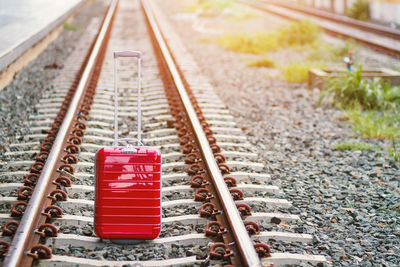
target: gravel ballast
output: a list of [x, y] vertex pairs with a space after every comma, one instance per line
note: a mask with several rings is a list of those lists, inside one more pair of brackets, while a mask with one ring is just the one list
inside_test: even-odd
[[[281, 211], [299, 215], [302, 222], [262, 223], [261, 228], [269, 230], [285, 230], [290, 232], [310, 234], [314, 236], [313, 244], [305, 244], [296, 242], [289, 245], [285, 242], [271, 240], [267, 243], [272, 247], [272, 252], [292, 252], [325, 255], [334, 266], [398, 266], [400, 262], [398, 214], [399, 192], [398, 183], [400, 165], [392, 160], [385, 152], [376, 150], [339, 152], [332, 149], [332, 144], [341, 141], [362, 140], [354, 136], [346, 122], [341, 121], [343, 113], [337, 110], [316, 106], [319, 91], [305, 89], [305, 84], [292, 84], [276, 79], [266, 79], [264, 70], [247, 68], [242, 55], [226, 51], [212, 44], [198, 41], [202, 36], [194, 28], [191, 20], [182, 22], [182, 16], [175, 16], [179, 9], [180, 0], [157, 1], [169, 15], [180, 36], [213, 86], [251, 142], [260, 159], [265, 165], [264, 170], [271, 178], [273, 184], [279, 186], [285, 193], [281, 195], [293, 203], [293, 207]], [[29, 125], [28, 115], [35, 112], [31, 108], [40, 98], [41, 94], [47, 90], [45, 80], [52, 80], [60, 70], [52, 68], [49, 75], [43, 67], [53, 64], [57, 56], [43, 54], [20, 74], [15, 81], [0, 93], [1, 113], [3, 120], [0, 142], [6, 151], [8, 143], [15, 141], [15, 136], [26, 132]], [[207, 246], [201, 245], [191, 246], [188, 252], [182, 245], [166, 245], [142, 247], [112, 245], [93, 250], [69, 245], [52, 249], [55, 254], [102, 260], [139, 260], [162, 259], [196, 255], [200, 259], [207, 258]], [[70, 36], [60, 37], [49, 49], [64, 59], [68, 53], [62, 53], [70, 44], [70, 52], [79, 36]], [[163, 210], [164, 217], [198, 213], [198, 208], [183, 205]], [[176, 232], [190, 233], [202, 233], [199, 227], [172, 225], [163, 232], [163, 237], [174, 236]], [[93, 237], [93, 224], [82, 227], [62, 227], [63, 234], [77, 233]], [[65, 209], [66, 213], [93, 217], [93, 209], [84, 212]], [[370, 54], [374, 62], [381, 61], [388, 65], [393, 64], [378, 54]], [[386, 141], [378, 140], [367, 141], [384, 147]], [[93, 4], [85, 8], [86, 12], [93, 12]], [[267, 207], [259, 206], [258, 211], [269, 211]], [[77, 34], [81, 28], [76, 32], [65, 32], [62, 34]], [[78, 184], [91, 184], [93, 181], [85, 181]], [[0, 209], [9, 210], [4, 204]], [[94, 172], [88, 167], [87, 172]], [[253, 25], [259, 24], [252, 20]], [[236, 28], [239, 22], [234, 22]]]
[[[389, 144], [382, 140], [363, 140], [355, 136], [347, 122], [342, 121], [343, 113], [338, 110], [317, 105], [319, 90], [307, 90], [305, 84], [288, 83], [279, 79], [267, 79], [264, 74], [267, 70], [246, 67], [246, 55], [227, 51], [209, 42], [198, 41], [224, 31], [240, 30], [240, 24], [250, 26], [258, 24], [253, 20], [259, 20], [258, 25], [267, 25], [269, 19], [273, 28], [278, 20], [273, 17], [259, 17], [247, 21], [233, 22], [222, 16], [215, 18], [202, 18], [190, 13], [182, 6], [180, 1], [157, 1], [169, 18], [186, 47], [193, 56], [203, 72], [209, 79], [219, 96], [229, 108], [231, 113], [242, 128], [265, 164], [264, 170], [271, 175], [274, 184], [283, 190], [287, 199], [294, 204], [289, 212], [300, 215], [302, 222], [284, 225], [295, 232], [315, 235], [312, 244], [293, 244], [287, 251], [296, 251], [295, 247], [301, 247], [300, 251], [305, 251], [311, 254], [325, 255], [334, 266], [396, 266], [400, 265], [399, 202], [399, 188], [400, 166], [383, 150], [351, 151], [334, 151], [332, 145], [338, 142], [351, 141], [362, 141], [372, 143], [384, 148]], [[398, 60], [359, 47], [358, 54], [364, 56], [357, 59], [366, 66], [399, 68], [400, 64]], [[271, 241], [272, 252], [285, 250], [283, 242]]]
[[63, 69], [66, 58], [71, 54], [92, 18], [102, 18], [106, 9], [106, 2], [98, 0], [95, 1], [90, 1], [86, 4], [83, 7], [59, 36], [56, 40], [49, 45], [44, 52], [39, 55], [35, 60], [31, 62], [15, 76], [14, 80], [0, 92], [0, 117], [1, 121], [0, 134], [0, 155], [9, 150], [8, 145], [16, 141], [16, 137], [29, 134], [29, 116], [35, 113], [34, 107], [39, 101], [43, 93], [51, 91], [51, 82], [59, 73]]

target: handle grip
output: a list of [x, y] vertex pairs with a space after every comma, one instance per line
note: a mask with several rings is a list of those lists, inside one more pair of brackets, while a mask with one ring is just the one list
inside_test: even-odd
[[114, 54], [114, 58], [123, 57], [132, 57], [141, 58], [142, 53], [139, 51], [134, 51], [128, 50], [126, 51], [116, 51], [112, 54]]
[[114, 146], [118, 146], [118, 140], [122, 140], [118, 138], [118, 89], [117, 82], [118, 78], [117, 65], [119, 57], [136, 57], [138, 66], [137, 79], [137, 91], [138, 95], [137, 102], [137, 112], [138, 116], [137, 123], [138, 128], [137, 133], [137, 140], [139, 145], [143, 145], [141, 141], [141, 57], [142, 53], [139, 51], [126, 50], [128, 51], [117, 51], [113, 52], [114, 58]]

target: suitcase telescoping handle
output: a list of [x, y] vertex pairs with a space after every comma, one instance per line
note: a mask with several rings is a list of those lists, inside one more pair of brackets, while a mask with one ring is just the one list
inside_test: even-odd
[[117, 84], [118, 78], [117, 74], [118, 64], [118, 57], [136, 57], [137, 59], [138, 74], [137, 77], [137, 127], [138, 125], [137, 133], [137, 137], [138, 145], [142, 145], [141, 138], [141, 57], [142, 53], [139, 51], [115, 51], [114, 54], [114, 146], [118, 146], [118, 140], [125, 140], [127, 141], [132, 140], [137, 140], [132, 138], [127, 138], [119, 139], [118, 136], [118, 88]]

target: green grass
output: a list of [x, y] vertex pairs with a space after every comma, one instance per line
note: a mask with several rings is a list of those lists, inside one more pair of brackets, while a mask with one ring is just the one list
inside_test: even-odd
[[260, 32], [253, 34], [244, 33], [234, 34], [227, 34], [219, 37], [216, 43], [221, 46], [229, 50], [242, 53], [261, 54], [273, 51], [278, 48], [278, 44], [276, 38], [270, 33]]
[[320, 37], [320, 30], [319, 26], [309, 21], [305, 20], [306, 21], [297, 22], [284, 26], [273, 32], [260, 32], [253, 34], [244, 33], [232, 34], [226, 34], [219, 37], [216, 42], [219, 45], [229, 50], [242, 53], [260, 54], [274, 51], [280, 48], [295, 46], [303, 46], [314, 42]]
[[77, 31], [78, 29], [77, 27], [67, 22], [64, 22], [64, 26], [63, 24], [65, 30], [70, 31]]
[[309, 46], [307, 50], [309, 51], [307, 57], [306, 55], [306, 60], [311, 61], [318, 61], [343, 62], [343, 58], [347, 56], [350, 50], [356, 51], [358, 49], [358, 45], [352, 40], [347, 40], [344, 44], [337, 46], [328, 45], [328, 44], [318, 40]]
[[191, 12], [196, 12], [200, 11], [198, 16], [205, 17], [216, 17], [222, 15], [225, 11], [227, 16], [237, 21], [245, 20], [251, 18], [258, 16], [249, 8], [240, 4], [239, 4], [232, 0], [203, 0], [201, 1], [197, 1], [197, 3], [192, 5], [186, 6], [186, 9]]
[[231, 16], [232, 21], [243, 21], [249, 19], [255, 18], [259, 16], [259, 14], [255, 13], [249, 9], [236, 7], [233, 11], [233, 12]]
[[[369, 138], [388, 139], [393, 140], [393, 146], [386, 149], [389, 154], [395, 161], [400, 161], [400, 149], [396, 146], [396, 142], [400, 137], [400, 86], [393, 87], [379, 79], [368, 80], [362, 79], [361, 74], [362, 70], [360, 66], [360, 69], [352, 74], [342, 78], [331, 80], [326, 90], [321, 92], [319, 104], [332, 100], [334, 106], [341, 108], [347, 109], [346, 113], [352, 128], [356, 134], [364, 138]], [[345, 143], [334, 145], [334, 150], [363, 150], [364, 146], [359, 144], [351, 143]], [[364, 149], [369, 149], [367, 145]]]
[[285, 81], [296, 83], [302, 83], [307, 82], [308, 78], [308, 73], [311, 68], [321, 68], [325, 67], [324, 64], [318, 63], [292, 63], [281, 67], [281, 72], [283, 77]]
[[303, 45], [314, 43], [320, 36], [321, 32], [320, 28], [317, 24], [312, 22], [308, 20], [304, 20], [302, 21], [293, 23], [280, 27], [276, 32], [278, 44], [285, 47], [296, 45], [305, 46]]
[[392, 146], [390, 147], [388, 147], [388, 152], [391, 157], [396, 161], [399, 162], [400, 160], [400, 149], [397, 145], [395, 139], [393, 139], [392, 142]]
[[233, 0], [202, 0], [204, 1], [199, 1], [195, 4], [194, 5], [190, 5], [186, 7], [189, 11], [194, 12], [195, 12], [199, 10], [203, 11], [199, 15], [206, 17], [214, 17], [220, 15], [226, 8], [230, 8], [233, 6], [234, 2]]
[[311, 67], [311, 65], [307, 64], [301, 64], [295, 63], [293, 64], [289, 64], [283, 67], [281, 70], [283, 76], [286, 81], [296, 83], [302, 83], [307, 81], [308, 77], [308, 72]]
[[258, 59], [252, 61], [247, 64], [247, 66], [252, 67], [259, 67], [274, 68], [275, 66], [275, 65], [274, 61], [269, 58], [265, 57]]
[[[308, 51], [320, 46], [321, 42], [319, 38], [321, 32], [319, 26], [309, 21], [303, 21], [289, 24], [282, 27], [273, 32], [260, 32], [252, 34], [247, 33], [227, 34], [220, 36], [216, 41], [217, 44], [229, 50], [242, 53], [263, 54], [275, 51], [282, 48], [290, 48], [296, 51]], [[279, 68], [284, 79], [289, 82], [302, 83], [308, 81], [308, 72], [310, 68], [322, 67], [326, 64], [311, 62], [307, 62], [305, 63], [292, 63], [279, 67]], [[248, 66], [253, 67], [264, 67], [273, 68], [276, 64], [271, 60], [265, 57], [248, 63]]]
[[364, 111], [364, 112], [357, 110], [349, 110], [345, 112], [349, 119], [351, 126], [356, 133], [363, 138], [394, 139], [398, 138], [400, 134], [400, 129], [399, 127], [400, 123], [398, 114], [394, 113], [373, 111]]
[[352, 151], [356, 151], [373, 150], [378, 148], [374, 145], [368, 143], [362, 142], [357, 142], [353, 141], [351, 142], [340, 142], [333, 145], [333, 149], [336, 150], [341, 151], [345, 151], [349, 150]]
[[326, 102], [332, 98], [334, 106], [341, 108], [348, 108], [366, 110], [395, 110], [400, 108], [400, 86], [392, 87], [389, 84], [378, 78], [370, 80], [362, 78], [362, 69], [360, 66], [360, 69], [351, 74], [350, 73], [345, 77], [337, 78], [330, 81], [327, 87], [321, 93], [319, 100], [319, 104]]
[[200, 37], [202, 38], [198, 38], [197, 41], [200, 42], [208, 43], [212, 43], [212, 39], [211, 39], [208, 37]]

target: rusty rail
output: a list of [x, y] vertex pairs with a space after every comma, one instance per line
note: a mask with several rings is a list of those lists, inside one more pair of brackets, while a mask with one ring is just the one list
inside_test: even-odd
[[262, 266], [257, 252], [262, 246], [254, 246], [247, 231], [254, 228], [245, 226], [241, 217], [240, 207], [235, 204], [232, 196], [239, 194], [236, 190], [229, 190], [227, 183], [235, 184], [231, 179], [224, 179], [221, 173], [229, 173], [229, 167], [224, 162], [223, 156], [219, 154], [219, 147], [215, 144], [215, 140], [209, 127], [194, 96], [185, 85], [168, 47], [146, 0], [142, 0], [141, 4], [146, 16], [155, 50], [162, 74], [163, 79], [166, 83], [166, 91], [172, 112], [176, 120], [175, 126], [181, 136], [181, 144], [184, 144], [183, 151], [186, 155], [186, 162], [191, 164], [187, 172], [192, 176], [192, 187], [201, 187], [196, 191], [195, 199], [204, 202], [200, 210], [200, 216], [209, 217], [216, 220], [209, 223], [206, 228], [206, 234], [216, 236], [224, 241], [223, 243], [217, 242], [210, 248], [210, 259], [226, 259], [236, 266]]
[[387, 27], [368, 22], [353, 19], [343, 15], [340, 15], [325, 11], [316, 9], [297, 6], [292, 3], [288, 3], [284, 1], [268, 0], [264, 0], [263, 2], [272, 4], [280, 6], [307, 14], [329, 20], [337, 22], [361, 29], [370, 32], [372, 32], [395, 39], [400, 40], [400, 30], [394, 29]]
[[78, 152], [83, 132], [86, 127], [84, 122], [87, 118], [97, 81], [103, 59], [115, 12], [119, 0], [113, 0], [108, 10], [86, 64], [84, 68], [75, 92], [71, 92], [66, 96], [66, 100], [61, 109], [61, 116], [57, 116], [55, 122], [56, 128], [49, 139], [43, 145], [38, 157], [44, 160], [31, 167], [37, 171], [26, 179], [34, 185], [34, 189], [25, 188], [25, 195], [29, 195], [30, 199], [28, 203], [21, 202], [15, 206], [14, 212], [24, 213], [15, 232], [14, 237], [3, 264], [4, 267], [23, 266], [30, 266], [34, 259], [51, 257], [51, 249], [38, 243], [42, 237], [57, 235], [57, 230], [52, 224], [46, 224], [47, 218], [62, 216], [62, 211], [56, 206], [52, 206], [53, 201], [66, 200], [67, 196], [65, 192], [56, 188], [59, 184], [68, 185], [68, 177], [63, 176], [62, 173], [73, 173], [73, 168], [71, 164], [75, 164], [77, 160], [74, 154]]
[[[268, 5], [277, 6], [281, 8], [293, 11], [298, 13], [316, 17], [324, 20], [331, 21], [356, 28], [369, 33], [373, 33], [383, 37], [389, 38], [395, 41], [400, 40], [400, 30], [391, 29], [386, 27], [364, 22], [358, 21], [347, 17], [307, 8], [299, 7], [289, 4], [272, 0], [258, 1], [240, 0], [239, 2], [269, 13], [280, 16], [286, 19], [296, 21], [300, 19], [295, 18], [288, 14], [274, 10], [268, 7]], [[384, 41], [372, 38], [373, 39], [360, 35], [355, 35], [346, 31], [340, 30], [332, 26], [326, 25], [320, 25], [325, 32], [339, 38], [351, 38], [360, 43], [386, 54], [393, 56], [400, 56], [400, 49], [397, 45], [397, 43], [388, 43]]]

